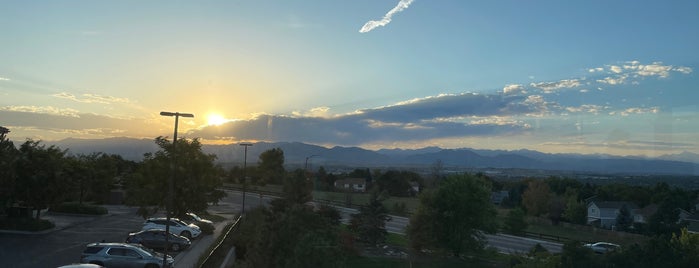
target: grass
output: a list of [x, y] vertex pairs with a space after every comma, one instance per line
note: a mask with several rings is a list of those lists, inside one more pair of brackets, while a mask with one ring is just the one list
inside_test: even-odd
[[530, 223], [526, 230], [528, 232], [561, 237], [567, 240], [575, 240], [583, 242], [594, 242], [601, 241], [610, 242], [622, 245], [629, 245], [642, 242], [648, 240], [648, 237], [641, 235], [614, 231], [582, 225], [565, 224], [553, 225], [544, 221], [546, 220], [538, 219], [530, 219], [529, 223]]
[[495, 257], [491, 256], [478, 256], [470, 258], [436, 257], [427, 257], [423, 256], [405, 259], [384, 257], [363, 257], [354, 257], [347, 260], [346, 267], [377, 268], [432, 268], [471, 267], [509, 267], [508, 264], [509, 258], [502, 256]]

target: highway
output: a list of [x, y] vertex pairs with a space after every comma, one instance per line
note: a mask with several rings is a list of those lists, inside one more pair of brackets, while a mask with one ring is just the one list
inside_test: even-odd
[[[499, 234], [484, 234], [487, 240], [488, 246], [497, 249], [500, 253], [511, 254], [527, 253], [538, 243], [552, 253], [560, 253], [562, 250], [562, 244], [543, 240], [521, 237], [497, 233]], [[386, 223], [386, 230], [391, 233], [404, 234], [407, 226], [409, 222], [409, 218], [399, 216], [391, 215], [391, 220]], [[262, 195], [255, 193], [246, 193], [246, 211], [260, 205], [268, 205], [270, 200], [277, 197], [266, 195]], [[229, 197], [225, 199], [232, 204], [229, 204], [241, 209], [242, 197], [242, 192], [231, 190], [226, 190]], [[341, 222], [348, 223], [352, 214], [358, 213], [357, 209], [335, 206], [340, 212], [342, 216]]]

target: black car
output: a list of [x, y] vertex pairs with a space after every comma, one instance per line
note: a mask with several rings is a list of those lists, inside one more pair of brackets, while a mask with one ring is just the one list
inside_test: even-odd
[[[145, 230], [134, 233], [130, 233], [125, 242], [135, 244], [140, 244], [148, 248], [155, 249], [164, 249], [166, 244], [165, 243], [165, 230], [159, 229], [148, 229], [150, 230]], [[184, 249], [190, 246], [191, 242], [188, 238], [170, 233], [170, 237], [168, 238], [168, 242], [170, 246], [167, 248], [173, 251], [179, 251]]]

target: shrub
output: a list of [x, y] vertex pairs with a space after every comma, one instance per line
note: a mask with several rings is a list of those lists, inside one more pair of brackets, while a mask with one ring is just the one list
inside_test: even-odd
[[54, 206], [49, 209], [52, 212], [67, 213], [78, 214], [99, 215], [103, 215], [108, 213], [108, 211], [105, 207], [84, 204], [74, 203], [64, 203], [59, 205]]
[[47, 220], [24, 217], [16, 218], [9, 217], [9, 218], [0, 219], [0, 229], [10, 230], [27, 231], [38, 231], [47, 230], [56, 226], [53, 223]]

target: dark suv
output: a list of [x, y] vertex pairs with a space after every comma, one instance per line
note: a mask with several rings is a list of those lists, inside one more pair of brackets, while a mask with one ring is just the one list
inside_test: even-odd
[[[140, 244], [148, 248], [155, 249], [162, 249], [166, 248], [165, 237], [166, 239], [166, 234], [165, 230], [159, 229], [150, 229], [132, 233], [130, 233], [125, 242], [130, 243]], [[192, 244], [188, 238], [177, 235], [170, 233], [168, 239], [169, 246], [168, 248], [173, 251], [179, 251], [184, 249], [190, 246]]]
[[[163, 261], [163, 254], [159, 253], [153, 251], [138, 245], [122, 243], [92, 243], [87, 245], [81, 256], [80, 262], [95, 264], [107, 267], [142, 268], [161, 268]], [[168, 267], [173, 267], [174, 259], [168, 255], [166, 261]]]

